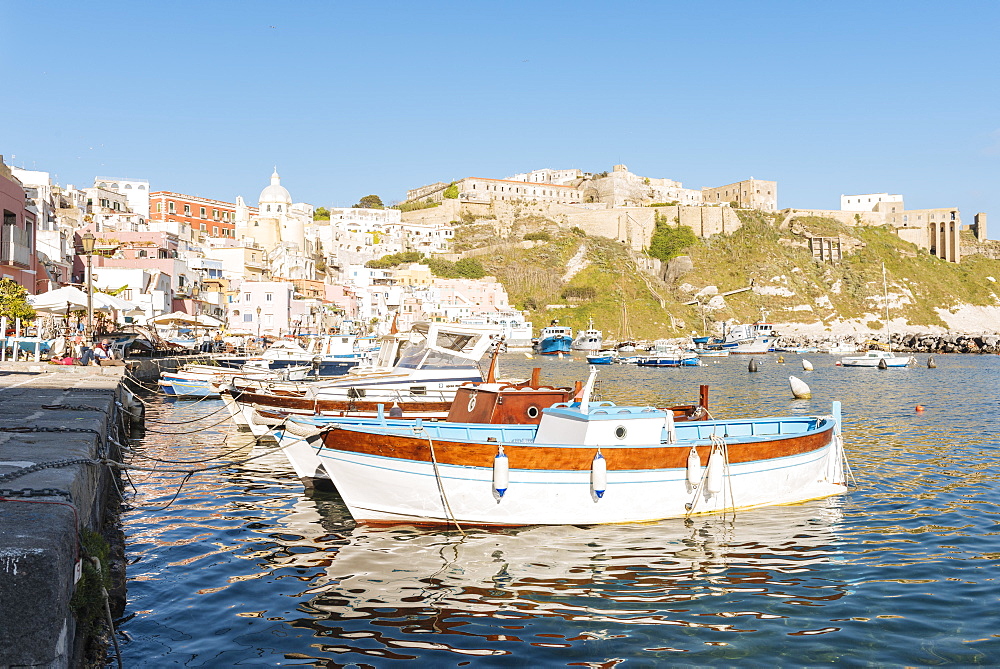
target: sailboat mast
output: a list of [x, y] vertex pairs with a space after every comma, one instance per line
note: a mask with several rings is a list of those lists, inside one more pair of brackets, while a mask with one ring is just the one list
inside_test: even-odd
[[885, 316], [887, 335], [887, 341], [888, 351], [892, 352], [891, 335], [891, 331], [889, 317], [889, 305], [887, 287], [886, 269], [883, 261], [882, 265], [883, 283], [885, 307]]

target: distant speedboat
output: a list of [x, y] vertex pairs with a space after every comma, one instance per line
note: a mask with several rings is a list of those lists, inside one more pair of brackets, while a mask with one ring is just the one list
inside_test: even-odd
[[857, 345], [839, 342], [818, 347], [818, 352], [830, 354], [851, 353], [856, 353], [858, 349]]
[[725, 349], [707, 349], [695, 348], [694, 353], [699, 357], [727, 357], [730, 355], [730, 351]]
[[915, 359], [911, 356], [896, 356], [892, 351], [884, 351], [872, 350], [861, 356], [852, 356], [842, 358], [840, 362], [841, 366], [848, 367], [878, 367], [884, 363], [884, 366], [890, 368], [897, 368], [906, 367], [915, 363]]
[[612, 364], [617, 356], [614, 352], [606, 351], [608, 352], [602, 352], [589, 354], [586, 357], [588, 364], [601, 365]]
[[663, 342], [656, 342], [648, 355], [639, 355], [637, 362], [638, 366], [656, 367], [675, 367], [700, 366], [698, 356], [695, 352], [682, 350], [679, 346]]

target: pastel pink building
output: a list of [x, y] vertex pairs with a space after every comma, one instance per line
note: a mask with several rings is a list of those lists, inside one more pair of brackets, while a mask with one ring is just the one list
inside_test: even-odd
[[0, 278], [12, 279], [26, 289], [29, 294], [35, 294], [39, 291], [37, 282], [45, 283], [45, 274], [38, 262], [36, 248], [36, 218], [34, 212], [29, 210], [23, 185], [11, 172], [0, 155], [0, 211], [2, 218], [0, 225]]

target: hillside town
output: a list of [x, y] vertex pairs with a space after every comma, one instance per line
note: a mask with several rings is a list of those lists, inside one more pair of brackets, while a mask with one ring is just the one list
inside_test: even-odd
[[[395, 320], [401, 330], [418, 320], [501, 324], [511, 344], [529, 344], [533, 330], [496, 278], [440, 278], [426, 264], [408, 263], [386, 268], [368, 266], [386, 256], [410, 252], [456, 261], [453, 245], [457, 226], [477, 222], [502, 226], [529, 215], [620, 241], [640, 254], [647, 246], [658, 215], [687, 226], [702, 239], [740, 228], [738, 209], [778, 212], [777, 182], [751, 178], [717, 187], [689, 189], [676, 180], [635, 175], [622, 164], [602, 173], [544, 169], [497, 179], [471, 177], [414, 188], [396, 207], [319, 208], [293, 199], [276, 168], [251, 204], [239, 195], [233, 202], [156, 189], [147, 179], [99, 176], [88, 186], [58, 185], [49, 172], [6, 166], [0, 156], [0, 195], [4, 216], [0, 249], [0, 276], [14, 280], [34, 296], [68, 285], [114, 294], [129, 305], [123, 322], [142, 324], [174, 311], [210, 319], [224, 331], [260, 337], [370, 330]], [[960, 262], [962, 221], [958, 207], [906, 210], [901, 194], [842, 195], [840, 210], [786, 209], [788, 216], [825, 216], [849, 225], [888, 225], [901, 237], [947, 262]], [[965, 229], [986, 240], [986, 214], [979, 212]]]

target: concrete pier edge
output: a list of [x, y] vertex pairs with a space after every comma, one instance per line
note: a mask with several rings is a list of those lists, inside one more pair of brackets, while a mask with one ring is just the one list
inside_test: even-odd
[[117, 604], [124, 604], [123, 541], [117, 528], [115, 515], [120, 497], [118, 473], [98, 460], [105, 457], [121, 460], [115, 441], [122, 440], [123, 367], [79, 367], [20, 362], [0, 362], [0, 498], [0, 616], [0, 666], [61, 667], [87, 665], [86, 648], [70, 605], [85, 556], [79, 538], [85, 531], [104, 536], [118, 564], [104, 565], [117, 575]]

